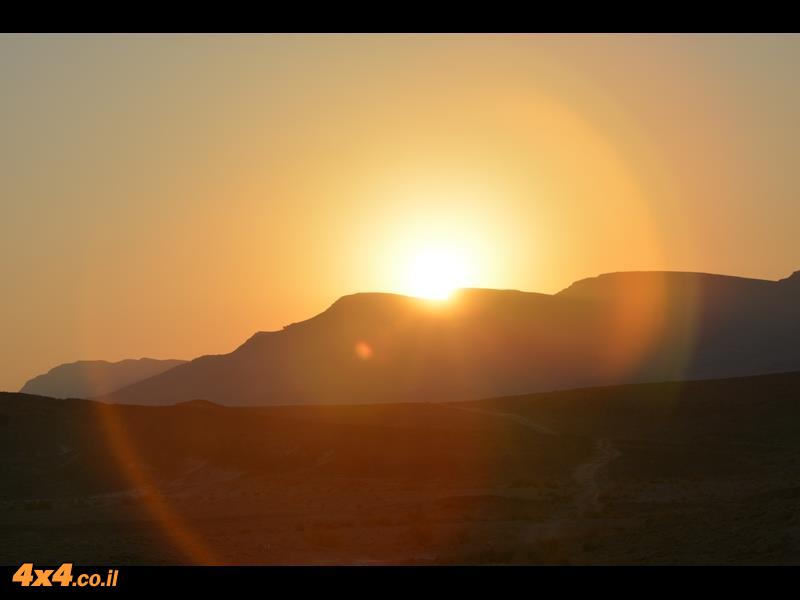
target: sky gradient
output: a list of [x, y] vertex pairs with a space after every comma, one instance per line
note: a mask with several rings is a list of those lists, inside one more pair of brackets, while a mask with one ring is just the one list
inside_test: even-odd
[[800, 268], [800, 168], [800, 35], [461, 36], [356, 35], [273, 36], [42, 36], [0, 35], [0, 182], [0, 338], [0, 390], [17, 390], [27, 379], [60, 363], [81, 359], [180, 358], [231, 351], [256, 331], [276, 329], [320, 312], [342, 295], [360, 291], [413, 292], [406, 271], [422, 247], [456, 248], [468, 267], [465, 284], [555, 293], [576, 279], [621, 270], [689, 270], [778, 279]]

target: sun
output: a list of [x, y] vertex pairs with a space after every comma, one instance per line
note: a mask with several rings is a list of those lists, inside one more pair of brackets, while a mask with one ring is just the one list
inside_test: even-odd
[[455, 289], [466, 286], [470, 279], [470, 266], [465, 254], [456, 248], [444, 246], [433, 246], [420, 249], [411, 256], [408, 261], [406, 277], [408, 293], [414, 296], [434, 300], [446, 300]]

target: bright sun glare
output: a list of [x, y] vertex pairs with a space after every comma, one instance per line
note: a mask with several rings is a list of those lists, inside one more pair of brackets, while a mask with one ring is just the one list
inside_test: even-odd
[[467, 284], [469, 279], [469, 265], [464, 255], [453, 248], [441, 247], [430, 247], [419, 251], [411, 257], [408, 264], [407, 285], [410, 294], [420, 297], [435, 300], [446, 300], [454, 290]]

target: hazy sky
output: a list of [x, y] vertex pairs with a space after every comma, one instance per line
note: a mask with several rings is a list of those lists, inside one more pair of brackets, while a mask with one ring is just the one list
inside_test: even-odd
[[408, 270], [423, 247], [454, 249], [465, 267], [466, 285], [555, 292], [579, 278], [619, 270], [664, 269], [714, 272], [778, 279], [800, 268], [800, 36], [369, 36], [24, 36], [0, 35], [0, 279], [0, 389], [17, 390], [26, 379], [59, 363], [80, 359], [183, 358], [230, 351], [257, 330], [274, 329], [320, 312], [341, 295], [361, 291], [413, 292]]

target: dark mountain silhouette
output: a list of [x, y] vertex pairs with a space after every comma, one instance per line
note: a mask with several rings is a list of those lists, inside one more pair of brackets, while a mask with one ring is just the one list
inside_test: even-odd
[[39, 375], [28, 381], [19, 392], [61, 398], [87, 398], [109, 393], [136, 382], [161, 373], [187, 361], [181, 360], [161, 360], [146, 358], [128, 359], [113, 363], [101, 360], [95, 361], [79, 361], [56, 366], [45, 374]]
[[201, 398], [228, 405], [248, 405], [466, 400], [502, 395], [621, 383], [727, 377], [800, 369], [800, 272], [779, 282], [686, 272], [630, 272], [607, 274], [577, 282], [555, 295], [505, 290], [463, 289], [445, 304], [392, 294], [364, 293], [342, 297], [320, 315], [277, 331], [257, 333], [230, 354], [202, 357], [126, 387], [101, 399], [119, 403], [167, 404]]

